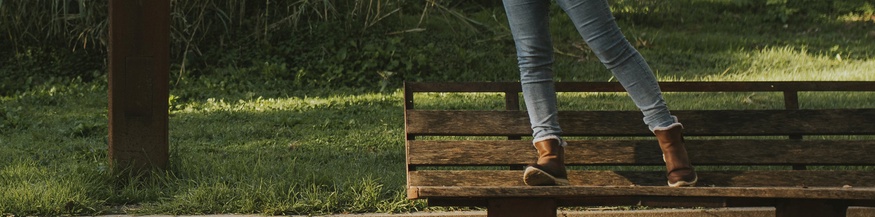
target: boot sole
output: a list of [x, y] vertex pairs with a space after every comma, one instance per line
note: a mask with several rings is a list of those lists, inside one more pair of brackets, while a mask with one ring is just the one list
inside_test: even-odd
[[[679, 181], [673, 184], [669, 182], [668, 181], [668, 186], [671, 187], [695, 187], [696, 184], [698, 180], [698, 179], [697, 175], [693, 180], [694, 181], [689, 182], [683, 181]], [[664, 162], [668, 162], [666, 160], [665, 154], [663, 154], [662, 157]]]
[[697, 175], [693, 180], [689, 182], [685, 181], [679, 181], [675, 183], [672, 183], [668, 182], [668, 186], [671, 187], [695, 187], [696, 184], [698, 180], [698, 179]]
[[569, 185], [568, 179], [564, 178], [557, 178], [542, 170], [534, 167], [527, 167], [525, 171], [524, 170], [524, 175], [523, 179], [525, 184], [529, 186], [565, 186]]

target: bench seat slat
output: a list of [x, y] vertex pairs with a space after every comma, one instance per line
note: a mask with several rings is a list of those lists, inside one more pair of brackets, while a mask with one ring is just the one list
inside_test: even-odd
[[[738, 187], [794, 187], [798, 186], [821, 187], [842, 187], [846, 185], [857, 187], [875, 187], [875, 171], [794, 171], [790, 170], [772, 171], [761, 171], [749, 170], [747, 171], [697, 171], [699, 175], [699, 186]], [[425, 170], [408, 172], [408, 180], [409, 186], [502, 186], [506, 187], [519, 186], [525, 186], [522, 180], [523, 171], [505, 170]], [[568, 175], [570, 184], [577, 186], [666, 186], [665, 172], [659, 171], [593, 171], [571, 170]]]
[[488, 186], [478, 187], [432, 186], [412, 186], [407, 189], [409, 199], [435, 198], [458, 198], [463, 197], [476, 198], [545, 197], [554, 198], [579, 197], [631, 196], [629, 195], [644, 196], [700, 197], [717, 197], [721, 198], [734, 197], [759, 198], [783, 198], [820, 199], [875, 200], [875, 188], [861, 188], [857, 187], [851, 188], [779, 187], [710, 187], [680, 188], [645, 186], [607, 186], [603, 187], [561, 186], [549, 186], [531, 187], [525, 186], [503, 187]]
[[[634, 206], [663, 207], [705, 207], [718, 208], [738, 206], [744, 206], [748, 207], [755, 206], [773, 206], [776, 201], [769, 199], [752, 200], [749, 198], [744, 198], [742, 204], [736, 203], [737, 198], [714, 198], [692, 197], [640, 196], [606, 196], [604, 197], [557, 198], [554, 198], [560, 207], [581, 206]], [[489, 198], [458, 198], [432, 197], [427, 200], [429, 206], [475, 206], [486, 207], [489, 203]]]
[[[717, 136], [730, 135], [734, 136], [779, 135], [875, 135], [875, 109], [825, 109], [823, 110], [724, 110], [672, 111], [687, 128], [685, 135]], [[437, 110], [406, 110], [407, 136], [529, 136], [532, 131], [525, 111], [459, 111]], [[560, 111], [558, 116], [565, 136], [648, 136], [652, 135], [641, 120], [642, 114], [637, 111]], [[839, 125], [834, 120], [843, 120]]]
[[[687, 150], [694, 165], [875, 165], [875, 156], [869, 151], [875, 149], [875, 140], [850, 140], [839, 142], [835, 140], [687, 140]], [[524, 165], [534, 162], [537, 158], [536, 152], [530, 141], [498, 140], [485, 141], [481, 140], [445, 141], [411, 140], [408, 144], [408, 164], [413, 166], [424, 165], [436, 166], [473, 165]], [[664, 165], [661, 156], [661, 152], [655, 140], [573, 140], [568, 142], [565, 164], [570, 165]], [[490, 153], [503, 153], [501, 154], [482, 154], [486, 149]], [[740, 152], [736, 150], [757, 150], [748, 152]]]
[[[554, 198], [560, 207], [603, 206], [637, 206], [660, 207], [707, 207], [712, 208], [735, 207], [762, 207], [779, 205], [782, 201], [789, 200], [786, 198], [760, 198], [738, 197], [689, 197], [667, 196], [589, 196], [585, 197]], [[427, 200], [429, 206], [475, 206], [484, 207], [488, 206], [489, 198], [458, 198], [432, 197]], [[875, 200], [856, 200], [852, 201], [845, 201], [851, 206], [862, 206], [875, 207]]]

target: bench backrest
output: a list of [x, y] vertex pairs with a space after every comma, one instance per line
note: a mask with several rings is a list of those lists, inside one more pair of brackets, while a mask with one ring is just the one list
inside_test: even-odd
[[[875, 96], [862, 95], [873, 103], [863, 108], [800, 109], [799, 92], [826, 91], [875, 91], [875, 82], [662, 82], [661, 87], [664, 92], [700, 92], [714, 94], [721, 92], [781, 92], [784, 98], [784, 109], [750, 110], [680, 110], [672, 111], [686, 127], [687, 145], [690, 157], [700, 174], [699, 186], [749, 187], [758, 186], [836, 186], [875, 187]], [[536, 159], [536, 153], [529, 139], [522, 139], [532, 135], [527, 114], [520, 110], [520, 84], [511, 82], [501, 83], [405, 83], [405, 117], [407, 152], [408, 186], [522, 186], [521, 170]], [[642, 121], [640, 111], [560, 111], [559, 120], [569, 144], [566, 150], [566, 164], [570, 166], [569, 179], [572, 185], [615, 186], [641, 185], [646, 186], [665, 186], [664, 165], [658, 145]], [[421, 110], [415, 108], [415, 92], [491, 92], [504, 93], [505, 109], [489, 111], [473, 110]], [[560, 82], [555, 85], [558, 92], [625, 92], [617, 82]], [[481, 136], [491, 136], [485, 141]]]

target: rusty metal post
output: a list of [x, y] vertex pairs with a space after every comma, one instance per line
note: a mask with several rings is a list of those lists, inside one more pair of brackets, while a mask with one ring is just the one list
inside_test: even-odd
[[118, 169], [132, 169], [136, 171], [143, 171], [154, 168], [166, 169], [169, 161], [168, 122], [168, 115], [170, 35], [170, 0], [109, 0], [109, 100], [109, 157], [112, 167]]

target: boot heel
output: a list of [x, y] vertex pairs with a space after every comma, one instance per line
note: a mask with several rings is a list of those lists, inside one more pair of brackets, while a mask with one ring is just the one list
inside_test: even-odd
[[523, 176], [523, 180], [526, 185], [531, 186], [562, 185], [568, 185], [567, 174], [564, 163], [564, 147], [560, 143], [558, 139], [549, 139], [543, 141], [535, 142], [534, 145], [538, 153], [538, 159], [536, 163], [531, 165], [525, 169]]
[[526, 168], [524, 172], [524, 183], [529, 186], [566, 186], [570, 185], [567, 178], [561, 178], [555, 177], [544, 171], [535, 167], [531, 166]]

